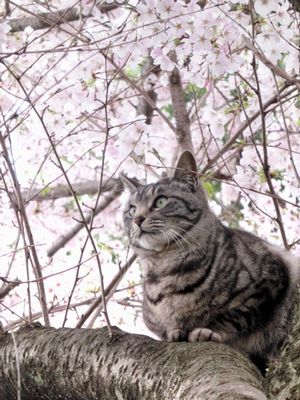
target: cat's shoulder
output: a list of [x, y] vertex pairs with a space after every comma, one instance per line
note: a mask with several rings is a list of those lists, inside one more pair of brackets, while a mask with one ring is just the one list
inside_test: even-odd
[[233, 228], [225, 226], [224, 225], [224, 230], [226, 238], [230, 239], [234, 242], [238, 244], [241, 243], [250, 248], [254, 246], [264, 247], [264, 246], [269, 243], [263, 239], [260, 238], [254, 234], [245, 230], [238, 228]]

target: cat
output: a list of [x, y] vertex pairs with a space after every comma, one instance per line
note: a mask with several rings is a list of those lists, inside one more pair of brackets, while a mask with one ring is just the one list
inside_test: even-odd
[[156, 183], [144, 185], [135, 179], [122, 176], [123, 185], [130, 191], [130, 197], [123, 214], [124, 228], [134, 252], [145, 260], [143, 288], [143, 315], [146, 326], [163, 340], [196, 342], [207, 341], [225, 343], [248, 355], [264, 374], [269, 357], [275, 355], [287, 334], [295, 300], [296, 286], [294, 276], [299, 275], [300, 264], [298, 259], [250, 233], [225, 226], [210, 209], [205, 193], [198, 179], [196, 162], [191, 152], [185, 150], [179, 158], [173, 176], [169, 178], [163, 178]]

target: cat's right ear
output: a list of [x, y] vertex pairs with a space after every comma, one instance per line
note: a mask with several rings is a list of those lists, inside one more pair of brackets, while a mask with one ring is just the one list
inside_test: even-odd
[[120, 176], [121, 179], [125, 189], [129, 190], [130, 193], [134, 193], [136, 191], [142, 186], [144, 186], [135, 178], [130, 178], [127, 176], [121, 173]]
[[197, 165], [195, 159], [193, 155], [190, 151], [184, 151], [180, 156], [178, 160], [176, 165], [175, 170], [173, 177], [179, 181], [182, 181], [187, 183], [191, 185], [194, 189], [195, 191], [199, 186], [199, 182], [197, 170]]

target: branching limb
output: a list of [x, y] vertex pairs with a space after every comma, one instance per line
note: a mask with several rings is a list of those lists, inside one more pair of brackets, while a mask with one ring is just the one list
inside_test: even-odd
[[186, 150], [193, 152], [193, 146], [190, 127], [190, 122], [185, 103], [183, 86], [182, 85], [180, 73], [176, 66], [171, 73], [169, 77], [169, 81], [171, 97], [174, 112], [176, 123], [176, 137], [181, 151]]
[[244, 36], [243, 39], [244, 39], [245, 47], [250, 50], [257, 59], [258, 59], [276, 75], [293, 84], [300, 90], [300, 80], [295, 77], [289, 75], [285, 70], [274, 64], [258, 49], [251, 43], [249, 39]]
[[[21, 78], [17, 75], [14, 72], [3, 60], [2, 62], [3, 64], [16, 81], [20, 87], [26, 98], [28, 102], [31, 106], [33, 111], [36, 115], [41, 124], [51, 146], [54, 155], [56, 159], [58, 168], [60, 169], [68, 185], [73, 197], [80, 215], [81, 220], [93, 249], [100, 274], [101, 282], [101, 288], [102, 286], [102, 277], [101, 262], [97, 251], [97, 247], [91, 232], [92, 230], [92, 224], [94, 217], [94, 209], [91, 216], [91, 227], [87, 222], [81, 206], [74, 191], [72, 186], [68, 175], [64, 168], [63, 164], [58, 152], [52, 136], [49, 131], [46, 125], [42, 114], [41, 116], [36, 106], [31, 99], [25, 87], [22, 82]], [[97, 197], [96, 204], [97, 206], [101, 193], [102, 182], [103, 174], [103, 164], [98, 194]], [[111, 328], [108, 315], [105, 311], [106, 322], [108, 327], [111, 333]], [[20, 190], [19, 191], [19, 195], [21, 198], [22, 204], [23, 202]], [[44, 304], [45, 312], [47, 312], [46, 303]], [[42, 279], [38, 283], [43, 284]], [[104, 300], [104, 295], [102, 290], [103, 302]], [[35, 248], [33, 254], [34, 256], [36, 253]], [[106, 137], [106, 141], [107, 143], [108, 131]], [[105, 150], [103, 153], [103, 160], [104, 158]], [[49, 324], [49, 317], [48, 322]]]
[[[21, 9], [32, 16], [26, 17], [15, 18], [8, 20], [12, 33], [22, 31], [29, 26], [34, 30], [43, 29], [60, 24], [74, 21], [79, 20], [80, 15], [77, 7], [67, 8], [60, 10], [51, 12], [35, 13], [23, 7]], [[99, 7], [100, 11], [104, 13], [113, 10], [121, 5], [115, 2], [110, 4], [103, 2]], [[21, 7], [20, 6], [16, 4], [17, 7]]]
[[[55, 200], [60, 198], [72, 196], [69, 186], [65, 184], [59, 184], [53, 187], [47, 186], [43, 188], [39, 188], [32, 190], [26, 191], [22, 191], [22, 196], [25, 202], [36, 201]], [[85, 194], [92, 195], [98, 193], [99, 188], [99, 184], [96, 180], [91, 181], [89, 180], [87, 181], [72, 183], [73, 190], [77, 196], [87, 195]], [[109, 192], [115, 189], [115, 187], [121, 185], [120, 180], [113, 178], [109, 178], [104, 184], [102, 188], [102, 192]]]
[[[252, 122], [256, 120], [261, 114], [261, 110], [258, 110], [243, 123], [233, 136], [229, 139], [215, 156], [210, 159], [206, 165], [202, 168], [201, 173], [204, 174], [215, 165], [216, 162], [220, 159], [223, 154], [227, 151], [234, 145], [235, 145], [237, 140], [249, 126]], [[281, 96], [280, 98], [282, 99], [288, 96], [296, 90], [296, 87], [290, 82], [285, 82], [279, 90]], [[278, 95], [277, 93], [274, 95], [262, 105], [262, 109], [265, 113], [268, 112], [268, 108], [273, 104], [278, 102]], [[289, 86], [294, 86], [288, 91], [284, 92]]]
[[7, 296], [10, 292], [13, 289], [17, 286], [18, 286], [20, 282], [17, 280], [14, 282], [12, 282], [8, 284], [3, 286], [0, 291], [0, 300]]

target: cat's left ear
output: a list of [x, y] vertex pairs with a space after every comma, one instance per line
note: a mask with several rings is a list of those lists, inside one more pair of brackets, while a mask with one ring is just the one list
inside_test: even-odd
[[129, 193], [134, 193], [136, 191], [142, 186], [144, 186], [135, 178], [130, 178], [127, 176], [123, 174], [120, 174], [120, 177], [124, 186], [124, 188], [129, 190], [131, 192]]
[[190, 151], [184, 151], [180, 156], [177, 162], [175, 171], [173, 177], [175, 179], [189, 184], [191, 184], [195, 191], [199, 185], [198, 173], [197, 172], [197, 165], [195, 159], [193, 155]]

